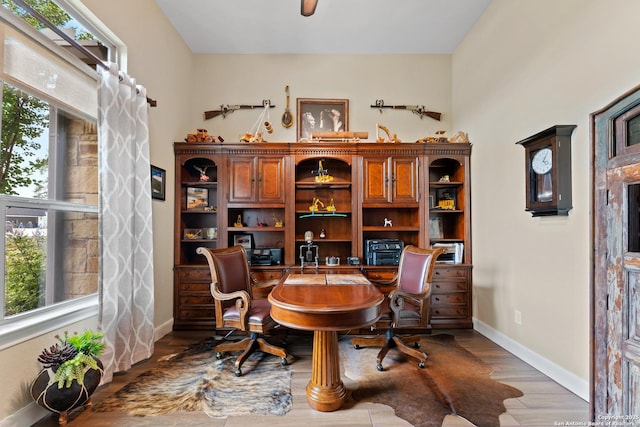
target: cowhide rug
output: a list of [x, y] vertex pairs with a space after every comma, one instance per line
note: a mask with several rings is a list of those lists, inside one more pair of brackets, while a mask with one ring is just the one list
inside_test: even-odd
[[384, 371], [380, 372], [376, 370], [376, 358], [379, 348], [372, 347], [355, 350], [347, 339], [340, 342], [340, 349], [344, 370], [343, 374], [358, 383], [352, 394], [353, 400], [380, 403], [393, 407], [397, 416], [406, 420], [416, 427], [440, 427], [446, 414], [457, 415], [480, 427], [499, 427], [499, 415], [506, 411], [503, 401], [508, 398], [520, 397], [524, 394], [518, 389], [495, 381], [490, 378], [491, 367], [458, 345], [452, 335], [441, 334], [422, 338], [419, 346], [428, 356], [424, 369], [418, 369], [416, 360], [407, 358], [395, 349], [391, 349], [383, 361]]
[[131, 415], [144, 416], [167, 414], [179, 411], [202, 411], [212, 417], [223, 417], [246, 414], [283, 415], [291, 409], [292, 403], [290, 366], [282, 366], [280, 358], [257, 352], [251, 355], [242, 367], [243, 376], [239, 377], [234, 376], [234, 359], [233, 355], [217, 360], [215, 354], [215, 340], [211, 338], [196, 344], [182, 352], [160, 360], [154, 367], [140, 375], [113, 395], [93, 404], [93, 411], [123, 411]]

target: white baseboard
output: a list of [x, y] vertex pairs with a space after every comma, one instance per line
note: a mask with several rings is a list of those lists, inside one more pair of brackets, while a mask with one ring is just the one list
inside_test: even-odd
[[481, 321], [474, 317], [473, 322], [475, 330], [484, 336], [549, 377], [587, 402], [589, 401], [589, 382], [545, 358]]
[[31, 426], [52, 413], [40, 407], [33, 402], [17, 411], [0, 421], [0, 427], [26, 427]]
[[155, 341], [157, 341], [169, 333], [172, 332], [173, 324], [173, 318], [172, 318], [167, 321], [159, 326], [155, 328]]

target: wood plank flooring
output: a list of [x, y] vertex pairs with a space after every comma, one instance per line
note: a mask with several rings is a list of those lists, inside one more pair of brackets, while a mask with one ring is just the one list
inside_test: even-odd
[[[78, 409], [69, 416], [69, 427], [89, 426], [94, 427], [127, 426], [146, 427], [178, 426], [237, 427], [261, 424], [270, 426], [295, 427], [304, 425], [334, 427], [342, 426], [357, 427], [409, 427], [407, 422], [395, 416], [392, 409], [384, 405], [367, 403], [358, 403], [345, 409], [329, 413], [318, 412], [310, 409], [306, 402], [305, 389], [311, 374], [311, 340], [291, 337], [289, 351], [297, 357], [292, 365], [292, 381], [293, 409], [283, 417], [237, 416], [225, 418], [211, 418], [201, 413], [184, 413], [154, 417], [135, 417], [120, 413], [101, 413]], [[454, 334], [462, 346], [493, 367], [492, 377], [496, 380], [516, 387], [524, 393], [523, 397], [504, 401], [507, 411], [500, 418], [501, 426], [548, 427], [560, 422], [588, 420], [588, 403], [578, 397], [533, 368], [473, 330], [444, 330], [433, 332]], [[159, 357], [179, 352], [191, 343], [207, 337], [211, 333], [199, 331], [174, 331], [156, 342], [154, 355], [150, 360], [139, 363], [125, 374], [116, 375], [113, 382], [101, 387], [95, 392], [92, 400], [96, 402], [122, 387], [142, 372], [150, 368]], [[447, 416], [442, 427], [459, 427], [472, 426], [467, 421], [454, 416]], [[37, 423], [32, 427], [53, 427], [58, 425], [56, 417], [52, 415]], [[346, 387], [350, 386], [348, 379], [343, 377]], [[352, 336], [341, 336], [342, 340]]]

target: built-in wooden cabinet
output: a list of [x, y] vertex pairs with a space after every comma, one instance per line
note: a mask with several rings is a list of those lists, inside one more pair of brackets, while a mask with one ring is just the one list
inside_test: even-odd
[[[431, 322], [434, 328], [471, 327], [472, 266], [471, 261], [469, 163], [472, 145], [452, 143], [419, 144], [343, 143], [321, 142], [315, 143], [201, 144], [197, 143], [175, 143], [176, 165], [176, 192], [174, 329], [215, 328], [213, 308], [209, 294], [209, 274], [205, 259], [194, 252], [198, 246], [227, 247], [239, 242], [257, 248], [277, 248], [282, 251], [282, 264], [251, 265], [251, 274], [264, 285], [253, 290], [256, 297], [266, 297], [271, 287], [290, 269], [334, 271], [359, 270], [373, 281], [391, 279], [397, 270], [396, 265], [370, 265], [365, 256], [367, 241], [378, 239], [398, 240], [415, 246], [447, 245], [448, 256], [436, 266], [431, 303]], [[206, 208], [198, 211], [187, 208], [187, 188], [206, 188], [208, 202]], [[185, 239], [184, 229], [209, 229], [216, 226], [216, 239]], [[319, 263], [307, 263], [305, 234], [311, 232]], [[201, 180], [198, 168], [206, 164], [209, 179]]]

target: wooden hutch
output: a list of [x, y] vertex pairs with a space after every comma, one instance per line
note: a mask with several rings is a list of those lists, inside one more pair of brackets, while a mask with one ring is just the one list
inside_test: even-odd
[[[251, 247], [256, 259], [266, 260], [271, 251], [271, 261], [251, 263], [251, 272], [259, 281], [276, 280], [290, 269], [313, 271], [316, 267], [320, 270], [360, 270], [371, 279], [391, 278], [398, 268], [383, 261], [372, 261], [366, 246], [376, 241], [397, 241], [422, 247], [444, 243], [449, 249], [446, 260], [437, 264], [431, 300], [431, 323], [433, 328], [472, 328], [472, 285], [470, 186], [470, 165], [471, 143], [405, 143], [397, 144], [368, 142], [350, 143], [323, 142], [305, 143], [229, 143], [215, 144], [178, 142], [174, 144], [176, 177], [175, 188], [174, 277], [174, 329], [215, 329], [214, 307], [209, 291], [210, 275], [205, 259], [194, 252], [198, 246], [226, 247], [239, 242]], [[305, 234], [310, 230], [313, 234], [314, 257], [307, 259]]]

